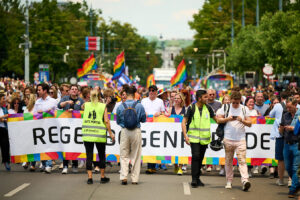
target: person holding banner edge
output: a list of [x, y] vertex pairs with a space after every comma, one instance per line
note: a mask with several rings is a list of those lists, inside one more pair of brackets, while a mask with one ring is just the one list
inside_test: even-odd
[[87, 184], [93, 184], [92, 173], [92, 166], [94, 145], [96, 145], [100, 162], [100, 168], [101, 176], [100, 183], [106, 183], [111, 180], [104, 175], [105, 171], [106, 159], [105, 155], [106, 141], [106, 130], [108, 131], [111, 138], [114, 142], [115, 137], [111, 130], [110, 123], [107, 112], [106, 105], [99, 102], [99, 94], [97, 90], [92, 90], [90, 95], [91, 101], [84, 104], [84, 110], [82, 126], [82, 138], [86, 151], [86, 155], [87, 157], [86, 162], [86, 166], [88, 177]]
[[192, 180], [191, 185], [194, 189], [199, 186], [204, 186], [204, 183], [200, 179], [200, 171], [202, 166], [202, 162], [208, 145], [211, 141], [210, 122], [211, 117], [218, 123], [218, 121], [212, 108], [206, 104], [208, 97], [206, 90], [198, 90], [196, 93], [196, 97], [197, 103], [192, 105], [188, 108], [187, 112], [184, 117], [181, 124], [186, 144], [191, 145], [192, 161]]

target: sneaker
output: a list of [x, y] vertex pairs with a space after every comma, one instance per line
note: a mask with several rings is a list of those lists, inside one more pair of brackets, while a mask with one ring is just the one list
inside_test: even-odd
[[251, 186], [250, 182], [246, 181], [244, 182], [243, 183], [243, 191], [248, 191]]
[[179, 168], [177, 172], [178, 173], [176, 174], [181, 176], [183, 173], [182, 169]]
[[251, 169], [248, 169], [248, 175], [250, 179], [252, 176], [252, 174]]
[[7, 171], [11, 171], [11, 168], [9, 163], [7, 162], [4, 163], [4, 164]]
[[78, 167], [74, 167], [73, 165], [72, 170], [73, 173], [78, 173]]
[[45, 172], [47, 173], [51, 173], [51, 169], [52, 170], [50, 166], [46, 166], [48, 167], [45, 167]]
[[59, 169], [63, 169], [64, 167], [63, 168], [63, 163], [61, 163], [59, 167]]
[[95, 168], [94, 171], [95, 174], [99, 174], [100, 173], [100, 169], [99, 168]]
[[87, 180], [87, 184], [93, 184], [93, 180], [94, 179], [90, 178]]
[[68, 172], [68, 168], [66, 166], [64, 169], [63, 167], [62, 174], [67, 174]]
[[212, 167], [210, 166], [208, 166], [206, 170], [206, 172], [211, 172], [212, 171]]
[[267, 167], [265, 166], [263, 166], [261, 170], [261, 174], [264, 175], [267, 171]]
[[22, 166], [25, 170], [28, 169], [28, 165], [27, 162], [23, 162]]
[[34, 166], [30, 166], [30, 167], [29, 171], [32, 172], [36, 171], [35, 170], [35, 167]]
[[185, 174], [187, 171], [187, 166], [185, 165], [182, 166], [182, 170]]
[[278, 179], [276, 182], [277, 185], [280, 186], [284, 186], [285, 185], [283, 181], [283, 180]]
[[109, 182], [110, 180], [110, 178], [105, 177], [100, 179], [100, 183], [103, 183], [104, 184]]
[[225, 176], [225, 169], [223, 168], [221, 168], [219, 174], [221, 176]]
[[278, 173], [278, 171], [275, 171], [274, 174], [274, 178], [279, 178]]
[[288, 198], [295, 198], [296, 197], [296, 193], [292, 191], [289, 191], [288, 196]]
[[270, 173], [269, 177], [270, 179], [274, 179], [275, 177], [274, 178], [274, 173]]
[[127, 185], [127, 179], [123, 179], [121, 182], [122, 185]]
[[232, 183], [231, 182], [227, 182], [227, 184], [225, 186], [226, 189], [232, 189]]
[[44, 172], [45, 171], [45, 167], [43, 166], [41, 167], [40, 168], [40, 172]]
[[197, 188], [198, 186], [197, 180], [192, 180], [191, 184], [192, 188]]
[[205, 185], [199, 178], [197, 181], [198, 186], [204, 187]]
[[253, 174], [258, 174], [259, 173], [258, 168], [258, 166], [255, 166], [254, 171], [253, 169]]
[[292, 180], [290, 178], [288, 181], [288, 187], [291, 187], [292, 184]]
[[84, 164], [85, 164], [83, 160], [80, 160], [79, 163], [78, 168], [84, 168]]

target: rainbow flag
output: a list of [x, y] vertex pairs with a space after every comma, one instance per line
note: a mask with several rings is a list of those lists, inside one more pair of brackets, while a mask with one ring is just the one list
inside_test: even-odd
[[178, 66], [175, 74], [171, 79], [170, 82], [171, 82], [171, 86], [175, 86], [184, 82], [187, 78], [187, 74], [186, 65], [184, 59], [183, 59]]
[[94, 54], [93, 54], [86, 60], [85, 61], [82, 66], [83, 67], [77, 70], [77, 75], [79, 78], [83, 76], [89, 72], [91, 70], [96, 70], [98, 66], [97, 67], [96, 61], [94, 57]]
[[114, 61], [114, 66], [113, 70], [114, 74], [112, 78], [112, 80], [114, 80], [120, 77], [124, 71], [125, 69], [125, 58], [124, 51], [122, 51], [116, 58], [115, 63]]
[[148, 76], [147, 81], [147, 87], [148, 89], [151, 85], [155, 85], [155, 82], [154, 75], [152, 74]]

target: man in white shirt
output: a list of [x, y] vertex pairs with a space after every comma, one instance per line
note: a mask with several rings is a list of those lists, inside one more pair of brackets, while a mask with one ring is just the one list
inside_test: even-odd
[[[160, 115], [165, 113], [165, 107], [163, 102], [161, 99], [157, 98], [157, 94], [158, 88], [157, 89], [156, 85], [151, 85], [149, 88], [149, 97], [143, 99], [141, 103], [145, 109], [146, 115], [154, 115], [152, 116], [157, 117]], [[155, 166], [156, 165], [152, 163], [148, 163], [147, 169], [146, 172], [148, 174], [152, 174], [156, 172]]]
[[[48, 94], [49, 90], [49, 85], [42, 83], [37, 86], [37, 93], [39, 98], [36, 102], [34, 106], [33, 113], [40, 113], [50, 111], [55, 111], [57, 108], [57, 101], [49, 96]], [[43, 167], [44, 168], [46, 173], [51, 173], [52, 165], [52, 160], [48, 160], [46, 161], [42, 161]]]
[[250, 181], [249, 183], [249, 178], [246, 160], [246, 139], [245, 126], [251, 127], [251, 120], [244, 106], [240, 104], [241, 100], [241, 94], [238, 92], [233, 92], [231, 95], [231, 103], [229, 109], [228, 116], [225, 116], [224, 108], [220, 108], [220, 113], [221, 117], [219, 119], [219, 123], [226, 123], [224, 130], [224, 137], [225, 157], [225, 161], [226, 179], [227, 183], [225, 187], [227, 189], [232, 189], [233, 173], [233, 158], [235, 151], [237, 156], [239, 165], [239, 169], [241, 176], [243, 191], [247, 191], [251, 186]]

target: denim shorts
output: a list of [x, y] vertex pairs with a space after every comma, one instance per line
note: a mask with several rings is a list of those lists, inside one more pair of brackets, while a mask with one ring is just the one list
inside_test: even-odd
[[280, 138], [276, 138], [275, 145], [275, 159], [278, 160], [283, 161], [284, 159], [283, 153], [284, 145], [284, 138], [282, 137]]

